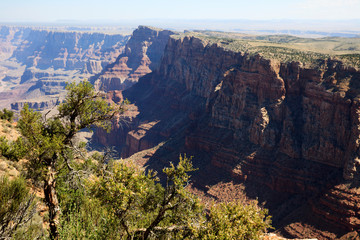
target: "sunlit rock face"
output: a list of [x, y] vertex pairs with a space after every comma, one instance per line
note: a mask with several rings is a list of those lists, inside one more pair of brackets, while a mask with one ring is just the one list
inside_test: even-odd
[[126, 44], [124, 53], [119, 56], [114, 63], [110, 65], [100, 74], [92, 79], [95, 83], [95, 85], [98, 89], [106, 91], [117, 90], [123, 90], [131, 86], [138, 81], [139, 78], [151, 72], [158, 67], [166, 44], [168, 41], [170, 35], [175, 33], [171, 31], [142, 26], [139, 26], [133, 33], [130, 39]]
[[[130, 129], [114, 129], [120, 136], [126, 136], [122, 154], [126, 157], [136, 152], [155, 146], [162, 141], [167, 141], [155, 154], [159, 159], [156, 164], [165, 164], [172, 157], [184, 152], [193, 155], [200, 172], [210, 168], [227, 172], [232, 179], [260, 184], [266, 188], [266, 194], [258, 190], [257, 196], [286, 194], [284, 200], [264, 199], [271, 209], [276, 224], [285, 224], [284, 231], [295, 236], [306, 237], [305, 232], [309, 231], [320, 239], [329, 239], [360, 228], [359, 206], [356, 202], [360, 195], [352, 186], [358, 181], [359, 171], [359, 92], [360, 72], [335, 59], [324, 59], [315, 67], [309, 67], [298, 62], [284, 63], [257, 55], [250, 55], [240, 52], [234, 52], [194, 37], [175, 38], [171, 37], [166, 45], [163, 57], [158, 69], [140, 78], [138, 84], [123, 92], [124, 97], [135, 103], [139, 113], [133, 121]], [[286, 220], [285, 216], [293, 216], [295, 211], [301, 212], [297, 215], [297, 220]], [[292, 196], [298, 196], [304, 200], [295, 203]], [[318, 226], [322, 222], [327, 226], [325, 230]], [[302, 236], [298, 228], [307, 229]], [[213, 171], [205, 177], [210, 181]], [[336, 210], [336, 205], [342, 205], [342, 210]]]
[[105, 66], [114, 62], [119, 55], [124, 51], [124, 47], [130, 36], [118, 34], [111, 34], [87, 32], [72, 32], [54, 28], [53, 30], [41, 30], [40, 28], [0, 26], [0, 107], [12, 107], [16, 111], [27, 102], [37, 110], [43, 110], [53, 106], [65, 93], [64, 87], [67, 83], [89, 78], [93, 75], [101, 72]]

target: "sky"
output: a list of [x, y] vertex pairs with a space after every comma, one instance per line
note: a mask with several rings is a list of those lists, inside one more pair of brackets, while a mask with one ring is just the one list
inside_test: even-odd
[[360, 0], [216, 0], [125, 0], [18, 0], [0, 0], [0, 22], [55, 22], [61, 20], [86, 21], [118, 21], [125, 20], [158, 19], [164, 20], [169, 19], [188, 19], [194, 20], [198, 19], [233, 20], [238, 19], [261, 20], [287, 19], [338, 20], [360, 19]]

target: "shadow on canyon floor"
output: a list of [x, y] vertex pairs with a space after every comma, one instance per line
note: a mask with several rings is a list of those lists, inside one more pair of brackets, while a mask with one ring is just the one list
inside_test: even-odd
[[[338, 238], [348, 232], [335, 224], [331, 226], [322, 217], [314, 215], [313, 210], [314, 206], [319, 206], [317, 203], [326, 190], [325, 188], [314, 192], [290, 192], [275, 191], [271, 185], [271, 179], [243, 179], [235, 178], [226, 170], [215, 166], [211, 164], [211, 154], [203, 151], [185, 151], [184, 146], [185, 142], [184, 133], [180, 134], [181, 136], [171, 139], [160, 147], [148, 160], [145, 165], [149, 168], [157, 171], [161, 180], [165, 178], [162, 172], [163, 167], [169, 166], [170, 161], [176, 162], [180, 153], [187, 152], [187, 157], [192, 156], [193, 164], [198, 170], [192, 173], [191, 184], [191, 191], [201, 196], [206, 202], [213, 198], [216, 201], [230, 201], [236, 199], [240, 201], [257, 200], [261, 206], [269, 209], [269, 213], [272, 217], [273, 225], [277, 233], [288, 238], [301, 236], [306, 237], [316, 237], [319, 239], [329, 239]], [[339, 179], [326, 187], [330, 188], [339, 183], [341, 178], [341, 172], [333, 169], [332, 178]]]

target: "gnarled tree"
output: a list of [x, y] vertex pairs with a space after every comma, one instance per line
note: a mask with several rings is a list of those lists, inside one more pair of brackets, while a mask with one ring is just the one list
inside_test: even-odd
[[93, 87], [88, 81], [83, 81], [78, 84], [72, 83], [67, 86], [68, 93], [64, 101], [58, 108], [58, 113], [52, 117], [48, 118], [44, 117], [39, 113], [32, 110], [27, 106], [21, 111], [21, 115], [18, 125], [28, 150], [28, 156], [29, 160], [28, 171], [34, 180], [42, 180], [45, 200], [49, 210], [50, 239], [58, 239], [58, 227], [60, 208], [56, 186], [57, 178], [60, 171], [73, 171], [72, 164], [74, 160], [74, 144], [73, 140], [76, 134], [81, 130], [85, 128], [90, 128], [95, 126], [109, 129], [110, 125], [110, 121], [115, 115], [123, 113], [125, 110], [124, 105], [116, 106], [108, 104], [105, 100], [103, 95], [94, 91]]

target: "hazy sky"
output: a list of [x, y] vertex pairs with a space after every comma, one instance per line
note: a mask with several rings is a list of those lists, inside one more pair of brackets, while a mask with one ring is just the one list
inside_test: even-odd
[[261, 20], [276, 19], [329, 19], [333, 20], [342, 19], [360, 19], [360, 0], [215, 0], [123, 0], [0, 0], [0, 21], [4, 22], [23, 21], [49, 22], [60, 20], [78, 20], [82, 21], [93, 20], [112, 20], [117, 21], [125, 19], [236, 19], [257, 19]]

